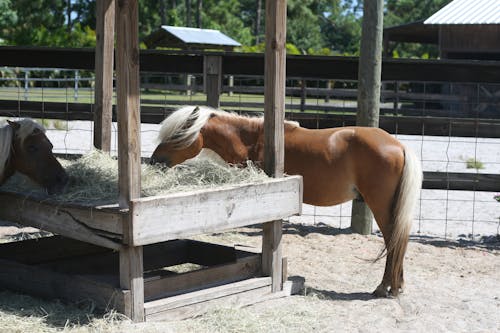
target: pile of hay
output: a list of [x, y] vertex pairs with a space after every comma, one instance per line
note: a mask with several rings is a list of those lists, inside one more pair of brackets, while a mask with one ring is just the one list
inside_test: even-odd
[[[193, 190], [213, 188], [227, 185], [257, 183], [268, 179], [267, 175], [249, 161], [245, 168], [220, 163], [210, 159], [195, 158], [172, 168], [142, 164], [141, 191], [142, 196], [164, 195], [168, 193]], [[116, 203], [118, 199], [118, 162], [116, 158], [96, 150], [75, 160], [60, 159], [61, 164], [65, 167], [70, 179], [65, 193], [50, 197], [55, 199], [71, 203], [96, 204]], [[45, 196], [45, 191], [24, 176], [16, 175], [3, 185], [2, 189], [18, 192], [30, 195]]]

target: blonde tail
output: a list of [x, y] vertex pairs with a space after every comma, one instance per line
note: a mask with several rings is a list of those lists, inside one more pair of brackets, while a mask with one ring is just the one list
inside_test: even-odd
[[405, 147], [405, 164], [393, 207], [393, 227], [392, 236], [387, 248], [388, 259], [392, 258], [391, 285], [391, 291], [394, 296], [398, 295], [402, 277], [404, 256], [406, 251], [413, 218], [414, 208], [417, 202], [421, 187], [423, 175], [420, 161], [414, 152]]

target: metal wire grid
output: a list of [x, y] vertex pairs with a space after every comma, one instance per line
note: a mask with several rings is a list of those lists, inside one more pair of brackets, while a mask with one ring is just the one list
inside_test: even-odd
[[[498, 235], [500, 226], [500, 205], [493, 200], [493, 193], [454, 191], [448, 190], [422, 190], [416, 213], [416, 222], [411, 233], [418, 235], [428, 235], [440, 230], [436, 236], [445, 238], [454, 237], [462, 237], [472, 240], [478, 240], [478, 235]], [[26, 96], [25, 78], [21, 77], [14, 79], [15, 85], [7, 89], [2, 86], [2, 99], [16, 99], [19, 103], [18, 115], [20, 115], [20, 101], [28, 99], [42, 102], [42, 120], [45, 114], [44, 102], [55, 101], [65, 103], [68, 117], [62, 124], [48, 123], [49, 132], [55, 145], [55, 151], [61, 153], [84, 153], [92, 150], [93, 124], [87, 121], [69, 121], [69, 104], [75, 102], [75, 95], [78, 102], [94, 104], [93, 78], [78, 78], [82, 83], [87, 79], [86, 87], [76, 87], [74, 77], [60, 80], [54, 79], [47, 79], [43, 76], [39, 78], [29, 76], [30, 83], [37, 88], [31, 88]], [[500, 173], [500, 139], [477, 138], [437, 137], [425, 136], [425, 127], [421, 136], [408, 136], [395, 133], [396, 137], [419, 153], [424, 169], [429, 171], [464, 172], [463, 167], [467, 157], [482, 162], [487, 173]], [[141, 89], [142, 104], [148, 104], [152, 98], [155, 106], [162, 108], [164, 116], [181, 104], [203, 104], [205, 97], [201, 88], [204, 84], [202, 75], [189, 77], [191, 90], [183, 93], [158, 90], [152, 93], [150, 89]], [[305, 206], [302, 220], [313, 224], [326, 223], [339, 228], [344, 228], [350, 226], [351, 204], [347, 203], [334, 207], [323, 207]], [[258, 104], [263, 102], [263, 96], [259, 93], [231, 91], [227, 88], [221, 97], [221, 104], [230, 103], [228, 109], [237, 112], [262, 111]], [[351, 98], [336, 97], [327, 102], [323, 97], [306, 96], [306, 106], [334, 105], [343, 111], [356, 105]], [[142, 156], [149, 156], [154, 149], [158, 125], [142, 124]], [[263, 86], [262, 77], [233, 77], [234, 87]], [[304, 102], [304, 97], [297, 94], [287, 94], [286, 104], [290, 105], [299, 105]], [[117, 124], [113, 123], [112, 151], [116, 154], [117, 132]], [[476, 105], [485, 104], [481, 99], [481, 86], [476, 84], [477, 99], [469, 104]], [[308, 80], [308, 87], [321, 88], [325, 86], [325, 82]], [[440, 147], [438, 156], [447, 157], [442, 159], [427, 152], [429, 146]], [[300, 80], [287, 80], [287, 87], [299, 88]], [[429, 110], [425, 97], [420, 105], [422, 115]], [[428, 88], [436, 83], [422, 83], [424, 96]], [[172, 82], [171, 76], [178, 78], [178, 75], [156, 74], [165, 77], [166, 81]], [[345, 111], [336, 112], [344, 117], [352, 113]], [[351, 80], [336, 85], [352, 86]], [[456, 149], [466, 152], [456, 157]], [[451, 107], [447, 112], [450, 117], [454, 111]], [[75, 88], [79, 88], [79, 95], [75, 94]], [[59, 88], [52, 87], [56, 81]], [[471, 172], [484, 172], [478, 170]]]

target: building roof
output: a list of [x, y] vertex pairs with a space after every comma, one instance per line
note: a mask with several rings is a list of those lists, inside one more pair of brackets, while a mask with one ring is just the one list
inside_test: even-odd
[[426, 24], [449, 25], [454, 24], [500, 24], [500, 0], [454, 0], [423, 22]]
[[397, 26], [389, 27], [384, 29], [384, 39], [389, 41], [402, 42], [419, 43], [434, 44], [438, 44], [439, 38], [439, 31], [437, 26], [429, 25], [424, 25], [422, 20]]
[[217, 30], [207, 29], [202, 29], [186, 27], [162, 26], [160, 29], [154, 32], [144, 40], [147, 46], [151, 48], [160, 46], [165, 47], [178, 47], [184, 49], [191, 49], [216, 48], [231, 49], [241, 45], [240, 43]]

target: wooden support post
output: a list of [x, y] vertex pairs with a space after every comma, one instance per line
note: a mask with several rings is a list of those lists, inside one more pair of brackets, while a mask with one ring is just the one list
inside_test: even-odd
[[131, 292], [124, 294], [126, 295], [124, 305], [124, 314], [135, 322], [141, 322], [145, 320], [144, 313], [144, 290], [143, 267], [143, 249], [142, 245], [137, 247], [127, 247], [120, 251], [119, 261], [120, 269], [120, 287]]
[[[359, 63], [358, 72], [358, 108], [356, 122], [358, 126], [378, 127], [379, 123], [380, 90], [381, 84], [382, 48], [383, 22], [383, 12], [384, 0], [374, 0], [372, 1], [364, 1], [363, 6], [363, 13], [362, 34]], [[351, 228], [356, 232], [364, 234], [371, 234], [372, 228], [373, 214], [362, 200], [353, 200], [351, 223]]]
[[111, 144], [112, 109], [113, 101], [113, 63], [115, 16], [115, 0], [98, 0], [96, 6], [96, 40], [95, 63], [95, 99], [94, 122], [94, 144], [95, 148], [110, 152]]
[[[264, 169], [268, 175], [275, 177], [282, 177], [284, 172], [284, 125], [285, 103], [286, 55], [286, 0], [266, 1], [266, 40], [265, 63], [265, 94], [264, 131], [265, 138], [264, 145]], [[263, 273], [272, 277], [272, 292], [282, 291], [282, 251], [281, 247], [282, 229], [282, 221], [275, 221], [264, 224], [263, 231], [262, 251]]]
[[204, 77], [205, 89], [207, 96], [207, 105], [217, 109], [220, 107], [220, 99], [222, 83], [222, 56], [204, 56]]
[[[140, 143], [139, 66], [138, 19], [138, 0], [117, 0], [116, 12], [117, 58], [116, 72], [117, 82], [118, 149], [119, 169], [119, 205], [121, 209], [128, 209], [131, 199], [140, 198]], [[125, 301], [125, 313], [134, 321], [144, 321], [144, 293], [142, 247], [125, 246], [120, 252], [120, 283], [122, 288], [131, 290]], [[129, 215], [124, 220], [124, 229], [130, 234], [132, 220]]]

